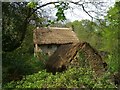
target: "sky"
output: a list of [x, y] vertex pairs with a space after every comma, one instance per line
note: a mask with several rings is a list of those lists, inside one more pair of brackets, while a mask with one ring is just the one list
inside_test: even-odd
[[[72, 13], [68, 12], [66, 15], [67, 18], [71, 20], [69, 21], [79, 20], [83, 19], [87, 19], [91, 20], [92, 18], [86, 13], [84, 13], [86, 12], [77, 8], [75, 8]], [[114, 5], [114, 2], [109, 2], [105, 3], [108, 4], [106, 8], [103, 9], [106, 10], [106, 13], [108, 9], [109, 11], [109, 7]], [[91, 10], [95, 11], [96, 9], [92, 6], [91, 5]], [[94, 18], [95, 16], [95, 14], [93, 13], [89, 14], [92, 15]], [[102, 20], [104, 17], [101, 17]], [[103, 14], [106, 15], [108, 13]], [[89, 11], [89, 8], [88, 9]], [[87, 9], [86, 8], [86, 10], [87, 10]], [[101, 12], [102, 12], [102, 11], [101, 10]]]
[[[84, 12], [80, 7], [74, 6], [73, 4], [69, 5], [75, 8], [73, 10], [69, 9], [65, 11], [65, 15], [67, 19], [67, 20], [72, 21], [78, 20], [87, 19], [91, 20], [91, 17]], [[97, 2], [101, 1], [99, 2], [105, 2], [106, 7], [102, 7], [104, 11], [108, 12], [106, 11], [109, 10], [109, 7], [113, 6], [115, 2], [115, 0], [93, 0], [94, 3], [96, 1]], [[54, 10], [52, 11], [51, 11], [50, 16], [56, 17], [55, 16], [57, 10], [55, 10], [52, 8], [54, 8], [54, 5], [50, 5], [49, 8], [49, 11], [52, 10], [52, 9]], [[90, 10], [96, 11], [95, 10], [94, 6], [90, 5], [92, 6], [89, 5], [89, 7], [85, 7], [87, 8], [85, 9], [89, 11]], [[43, 2], [41, 3], [46, 3], [52, 1], [50, 2], [59, 1], [57, 0], [40, 0]], [[97, 14], [91, 13], [91, 14], [94, 18], [96, 15]], [[72, 0], [76, 2], [80, 0], [74, 0]], [[46, 11], [48, 8], [48, 7], [45, 7]], [[90, 0], [85, 0], [87, 2]], [[102, 20], [104, 17], [101, 17]], [[92, 0], [89, 1], [92, 2]], [[106, 13], [103, 14], [106, 15]], [[62, 0], [64, 1], [66, 0]], [[82, 1], [84, 0], [81, 0]]]
[[[78, 20], [87, 19], [91, 20], [92, 18], [88, 15], [79, 7], [73, 5], [73, 4], [69, 5], [74, 8], [73, 9], [69, 9], [65, 11], [65, 15], [68, 21], [73, 21]], [[107, 7], [102, 7], [103, 11], [99, 11], [100, 13], [104, 11], [105, 12], [107, 12], [109, 9], [109, 7], [113, 6], [115, 2], [115, 0], [81, 0], [81, 1], [82, 4], [82, 1], [89, 2], [105, 2], [105, 6]], [[56, 16], [55, 15], [57, 11], [58, 10], [54, 9], [54, 5], [50, 5], [43, 8], [47, 11], [51, 11], [49, 12], [49, 16], [54, 17], [52, 18], [56, 18]], [[66, 1], [64, 0], [39, 0], [40, 5], [41, 5], [45, 3], [57, 1]], [[96, 11], [95, 7], [92, 5], [90, 5], [87, 7], [86, 8], [87, 11], [91, 10]], [[94, 13], [90, 13], [90, 15], [92, 15], [94, 17], [98, 16], [98, 15], [97, 15]], [[99, 18], [103, 19], [104, 17], [107, 13], [104, 13], [104, 16], [99, 16], [100, 17]], [[73, 1], [75, 2], [80, 1], [80, 0], [72, 0]], [[31, 0], [33, 1], [39, 1], [37, 0]], [[30, 1], [30, 0], [26, 0], [29, 1]], [[67, 1], [69, 1], [67, 0], [65, 0]], [[71, 0], [69, 0], [70, 2]]]

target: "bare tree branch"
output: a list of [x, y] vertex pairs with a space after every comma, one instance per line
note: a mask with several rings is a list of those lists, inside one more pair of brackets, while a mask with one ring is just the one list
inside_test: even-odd
[[[99, 6], [98, 5], [100, 5], [100, 6], [103, 5], [104, 2], [90, 2], [80, 1], [80, 0], [76, 2], [74, 1], [66, 1], [69, 3], [82, 7], [83, 11], [90, 17], [93, 19], [91, 20], [96, 19], [96, 20], [99, 19], [94, 17], [89, 13], [91, 12], [87, 11], [84, 5], [86, 4], [90, 4], [94, 5], [97, 10]], [[33, 10], [32, 13], [26, 18], [30, 18], [32, 14], [33, 14], [39, 9], [51, 4], [55, 4], [60, 2], [61, 1], [58, 1], [54, 2], [49, 2], [42, 5]], [[94, 12], [95, 13], [97, 14], [98, 13]], [[104, 15], [102, 14], [101, 14], [102, 16]], [[63, 2], [64, 2], [64, 1], [63, 0]], [[82, 2], [82, 3], [81, 4], [81, 2]], [[99, 7], [99, 9], [100, 9], [100, 8]], [[99, 15], [100, 15], [100, 14], [99, 13]]]
[[[86, 2], [84, 1], [83, 3], [79, 3], [82, 2], [80, 0], [76, 2], [70, 1], [70, 3], [72, 3], [78, 6], [82, 7], [83, 11], [90, 17], [91, 17], [92, 21], [94, 19], [98, 20], [99, 18], [92, 16], [90, 12], [92, 11], [92, 13], [94, 13], [98, 16], [105, 16], [103, 15], [107, 12], [105, 12], [106, 10], [100, 7], [106, 7], [106, 3], [108, 2]], [[98, 11], [92, 10], [87, 10], [88, 8], [86, 7], [89, 7], [85, 5], [89, 5], [90, 4], [95, 7], [95, 9]]]
[[[30, 18], [32, 14], [33, 14], [39, 9], [48, 5], [52, 4], [59, 3], [59, 1], [55, 2], [50, 2], [42, 5], [33, 10], [33, 12], [26, 18]], [[80, 4], [79, 2], [81, 1], [76, 2], [70, 1], [68, 2], [71, 3], [72, 3], [76, 5], [82, 6], [82, 8], [93, 20], [93, 17], [89, 14], [87, 10], [86, 11], [83, 4], [85, 3]]]
[[92, 19], [93, 21], [93, 16], [92, 16], [88, 13], [89, 12], [85, 10], [84, 5], [81, 5], [83, 9]]
[[26, 18], [30, 18], [32, 14], [33, 14], [39, 9], [48, 5], [52, 4], [59, 3], [59, 1], [55, 2], [50, 2], [42, 5], [33, 10], [33, 12]]
[[93, 21], [93, 15], [92, 17], [86, 9], [85, 10], [84, 3], [80, 4], [79, 5], [79, 1], [77, 2], [70, 1], [70, 3], [72, 3], [76, 5], [78, 5], [82, 7], [83, 11], [86, 11], [84, 12], [92, 18]]

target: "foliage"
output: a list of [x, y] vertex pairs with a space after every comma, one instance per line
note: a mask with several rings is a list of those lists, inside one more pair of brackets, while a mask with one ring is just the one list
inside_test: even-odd
[[68, 9], [68, 7], [69, 3], [63, 2], [61, 2], [57, 5], [55, 5], [55, 8], [59, 9], [58, 10], [56, 14], [57, 18], [57, 21], [61, 21], [60, 20], [62, 21], [66, 19], [65, 14], [64, 16], [64, 11]]
[[3, 75], [2, 74], [3, 78], [3, 84], [12, 80], [17, 80], [21, 79], [23, 75], [31, 74], [36, 72], [40, 70], [41, 69], [43, 68], [41, 67], [43, 64], [42, 62], [33, 56], [34, 50], [33, 43], [30, 42], [33, 42], [32, 39], [33, 41], [32, 36], [33, 34], [31, 29], [33, 29], [33, 27], [29, 27], [27, 31], [26, 37], [25, 38], [21, 46], [22, 47], [20, 47], [12, 52], [3, 52], [2, 54], [3, 62], [2, 60], [2, 65], [3, 69], [2, 67]]
[[76, 33], [80, 40], [81, 41], [85, 41], [89, 42], [92, 46], [101, 51], [104, 51], [109, 53], [108, 58], [104, 58], [108, 65], [108, 70], [111, 72], [116, 72], [118, 71], [120, 67], [119, 62], [119, 46], [118, 48], [119, 44], [118, 42], [119, 40], [119, 35], [118, 35], [120, 32], [119, 28], [120, 28], [119, 26], [120, 22], [119, 15], [120, 17], [119, 11], [120, 13], [120, 6], [120, 2], [115, 2], [117, 3], [113, 6], [115, 7], [110, 8], [110, 10], [109, 10], [107, 15], [105, 16], [105, 20], [100, 20], [100, 22], [92, 22], [88, 20], [84, 20], [71, 22], [67, 23], [66, 26], [71, 27], [69, 26], [73, 27], [73, 29]]
[[[2, 5], [2, 14], [3, 18], [2, 25], [3, 28], [2, 33], [3, 34], [2, 37], [3, 51], [8, 52], [10, 52], [20, 47], [25, 37], [27, 30], [28, 25], [29, 27], [28, 23], [29, 25], [31, 20], [32, 24], [35, 23], [37, 27], [38, 25], [41, 26], [44, 24], [42, 22], [44, 21], [44, 17], [40, 17], [45, 15], [38, 15], [37, 10], [37, 5], [39, 5], [35, 2], [3, 2]], [[57, 6], [55, 3], [55, 7], [57, 10], [57, 14], [56, 12], [57, 19], [56, 21], [62, 21], [66, 19], [64, 14], [64, 10], [67, 10], [68, 8], [68, 3], [64, 2], [58, 2]], [[49, 25], [54, 23], [55, 21], [49, 20], [48, 21]], [[42, 13], [42, 10], [39, 12]], [[52, 4], [54, 4], [53, 2]], [[43, 6], [44, 8], [44, 5]]]
[[82, 88], [90, 88], [88, 89], [95, 88], [116, 88], [116, 86], [108, 79], [109, 75], [109, 74], [106, 73], [103, 77], [98, 78], [94, 78], [94, 71], [93, 73], [90, 69], [86, 68], [88, 69], [82, 68], [69, 68], [68, 70], [63, 72], [64, 73], [57, 73], [54, 75], [51, 73], [46, 72], [46, 70], [38, 71], [40, 72], [30, 75], [26, 76], [20, 81], [13, 81], [9, 83], [8, 83], [3, 87], [6, 88], [63, 88], [61, 87], [66, 88], [79, 88], [77, 87]]
[[[24, 52], [25, 48], [21, 47], [21, 51], [20, 49], [16, 50], [13, 52], [4, 53], [3, 56], [3, 66], [2, 70], [3, 74], [3, 84], [12, 80], [19, 80], [24, 76], [22, 75], [27, 75], [32, 74], [39, 71], [40, 70], [44, 69], [45, 67], [43, 61], [38, 59], [39, 58], [34, 57], [33, 55], [33, 51], [32, 51], [29, 49], [25, 51]], [[30, 47], [31, 49], [31, 46]]]
[[35, 8], [37, 5], [37, 3], [35, 2], [29, 2], [27, 5], [27, 7], [31, 8]]
[[85, 56], [84, 52], [82, 51], [81, 51], [77, 54], [79, 54], [79, 58], [78, 58], [80, 66], [80, 67], [84, 68], [88, 68], [89, 67], [89, 63], [86, 57]]
[[106, 59], [108, 66], [108, 70], [111, 72], [118, 72], [120, 67], [119, 65], [119, 61], [117, 60], [119, 60], [118, 55], [118, 53], [114, 53], [114, 55], [111, 54], [109, 55], [107, 61]]
[[[103, 31], [99, 29], [97, 30], [99, 31], [95, 31], [97, 26], [93, 26], [93, 30], [92, 28], [93, 31], [89, 32], [91, 31], [87, 31], [87, 29], [81, 25], [79, 24], [82, 24], [78, 21], [75, 21], [71, 24], [74, 25], [74, 28], [73, 28], [75, 32], [76, 32], [79, 37], [80, 40], [89, 42], [90, 44], [100, 50], [105, 51], [111, 53], [108, 56], [108, 58], [104, 58], [104, 61], [107, 63], [108, 67], [108, 71], [113, 72], [117, 72], [119, 69], [119, 63], [118, 59], [119, 61], [118, 54], [119, 54], [118, 51], [118, 31], [116, 27], [114, 27], [110, 28], [111, 26], [104, 28], [104, 31]], [[85, 55], [80, 55], [82, 67], [83, 66], [85, 67], [87, 65], [84, 57], [83, 56]], [[114, 28], [114, 31], [110, 29], [113, 29]], [[87, 26], [88, 28], [91, 26]], [[86, 24], [88, 24], [87, 22]], [[89, 28], [88, 30], [90, 30]]]
[[[118, 42], [120, 38], [119, 39], [118, 33], [120, 33], [120, 29], [119, 31], [120, 25], [120, 13], [119, 15], [120, 9], [120, 2], [116, 2], [116, 4], [109, 10], [107, 15], [104, 20], [100, 20], [102, 21], [101, 23], [89, 21], [90, 20], [85, 20], [70, 22], [65, 25], [68, 27], [73, 27], [73, 29], [76, 33], [80, 40], [81, 41], [85, 41], [89, 42], [92, 46], [100, 50], [109, 52], [108, 58], [104, 60], [107, 62], [108, 66], [108, 71], [111, 73], [106, 73], [101, 77], [95, 77], [93, 72], [87, 67], [85, 66], [86, 64], [85, 58], [83, 54], [79, 53], [81, 57], [80, 56], [81, 63], [82, 63], [80, 68], [69, 68], [68, 70], [61, 73], [56, 73], [56, 75], [49, 73], [44, 70], [44, 62], [41, 61], [42, 59], [39, 60], [33, 56], [33, 43], [32, 30], [36, 27], [33, 27], [32, 24], [27, 25], [29, 20], [30, 22], [30, 18], [26, 20], [26, 18], [30, 15], [32, 11], [36, 9], [36, 3], [32, 2], [29, 3], [25, 2], [17, 3], [19, 2], [15, 2], [11, 3], [3, 3], [3, 13], [2, 11], [3, 17], [3, 27], [2, 34], [3, 32], [2, 38], [3, 50], [2, 55], [3, 53], [3, 82], [4, 88], [38, 88], [59, 87], [64, 87], [71, 88], [75, 87], [98, 88], [114, 88], [115, 86], [111, 81], [109, 78], [111, 74], [118, 71], [120, 67], [119, 62], [119, 52], [117, 51], [120, 51], [118, 46], [119, 44]], [[66, 19], [65, 14], [64, 16], [64, 11], [69, 8], [68, 3], [64, 2], [58, 2], [58, 4], [54, 4], [57, 9], [57, 14], [56, 12], [57, 20], [55, 21], [62, 21]], [[35, 13], [31, 15], [32, 17], [31, 19], [42, 26], [42, 21], [44, 21], [44, 18], [39, 18], [35, 11]], [[42, 53], [41, 54], [44, 60], [48, 59], [49, 58]], [[50, 24], [54, 24], [54, 21], [50, 20], [49, 21]], [[20, 80], [18, 81], [12, 81], [10, 80]], [[11, 81], [10, 83], [6, 83], [10, 81]]]
[[28, 14], [29, 10], [30, 9], [26, 7], [27, 2], [12, 2], [14, 3], [7, 2], [3, 2], [2, 5], [2, 14], [3, 18], [2, 23], [2, 43], [3, 51], [7, 52], [8, 51], [12, 51], [19, 47], [24, 39], [27, 28], [27, 20], [26, 18]]
[[109, 12], [108, 10], [108, 15], [105, 17], [107, 20], [108, 25], [104, 28], [104, 32], [102, 32], [103, 40], [102, 38], [103, 42], [103, 46], [102, 50], [103, 49], [110, 52], [110, 54], [107, 60], [109, 68], [109, 71], [113, 72], [117, 72], [120, 68], [119, 61], [120, 56], [119, 58], [119, 51], [118, 53], [119, 49], [119, 42], [118, 44], [119, 40], [119, 35], [118, 35], [120, 32], [119, 27], [120, 29], [120, 17], [119, 19], [120, 15], [119, 13], [120, 11], [120, 2], [116, 2], [114, 6], [115, 7], [110, 8]]
[[119, 26], [120, 20], [120, 16], [119, 18], [120, 14], [120, 1], [118, 2], [116, 2], [113, 8], [112, 6], [108, 12], [108, 16], [107, 14], [106, 19], [108, 19], [109, 22], [110, 20], [111, 25], [115, 25], [119, 27], [118, 24]]
[[100, 34], [101, 31], [99, 27], [98, 29], [98, 25], [96, 23], [89, 20], [83, 20], [79, 21], [75, 20], [77, 21], [67, 23], [66, 26], [69, 27], [73, 27], [73, 29], [76, 33], [80, 41], [85, 41], [89, 43], [94, 47], [98, 49], [102, 48], [101, 47], [101, 32]]
[[57, 10], [56, 15], [57, 19], [55, 20], [48, 20], [48, 25], [46, 26], [51, 25], [52, 25], [59, 21], [63, 21], [62, 22], [66, 20], [66, 17], [64, 11], [68, 9], [69, 7], [69, 3], [65, 2], [60, 2], [56, 4], [54, 2], [55, 7]]

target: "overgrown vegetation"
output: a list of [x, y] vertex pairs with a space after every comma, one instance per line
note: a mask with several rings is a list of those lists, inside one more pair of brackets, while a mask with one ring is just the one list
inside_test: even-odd
[[[31, 31], [35, 28], [34, 24], [28, 23], [26, 22], [22, 23], [29, 14], [33, 11], [36, 5], [34, 5], [34, 7], [30, 6], [30, 8], [26, 6], [28, 4], [26, 3], [3, 3], [4, 6], [3, 11], [3, 36], [2, 34], [3, 39], [2, 41], [3, 45], [2, 58], [3, 58], [2, 62], [3, 80], [3, 88], [54, 88], [64, 87], [67, 88], [78, 88], [76, 87], [83, 88], [116, 88], [115, 81], [112, 75], [116, 73], [119, 73], [120, 68], [119, 59], [120, 59], [119, 54], [119, 42], [118, 44], [119, 39], [120, 39], [118, 35], [120, 32], [119, 27], [120, 29], [120, 2], [115, 2], [117, 3], [113, 6], [115, 7], [110, 8], [104, 20], [100, 20], [100, 22], [96, 21], [93, 22], [89, 20], [85, 20], [70, 22], [63, 25], [63, 26], [72, 27], [81, 41], [86, 41], [92, 45], [95, 48], [100, 51], [107, 52], [108, 54], [103, 54], [104, 59], [108, 66], [107, 65], [107, 70], [104, 74], [104, 75], [100, 77], [96, 77], [94, 72], [87, 66], [87, 62], [86, 59], [82, 53], [80, 53], [81, 66], [78, 68], [74, 67], [67, 70], [66, 71], [57, 73], [54, 75], [51, 73], [46, 72], [43, 60], [47, 60], [49, 58], [43, 54], [41, 55], [42, 59], [34, 57], [33, 50], [33, 31]], [[38, 16], [37, 17], [37, 13], [33, 13], [31, 21], [32, 20], [38, 23], [42, 26], [43, 26], [43, 20], [45, 19]], [[64, 14], [64, 10], [59, 10], [65, 6], [61, 7], [60, 8], [61, 3], [59, 4], [58, 5], [59, 13], [57, 13], [58, 17], [58, 21], [60, 20], [64, 20], [65, 18]], [[119, 78], [117, 78], [119, 81], [120, 76], [116, 76]], [[61, 25], [61, 23], [58, 23], [58, 26]], [[67, 6], [65, 10], [68, 8]], [[48, 25], [47, 22], [46, 25]], [[118, 85], [120, 84], [119, 82]]]
[[105, 73], [104, 77], [102, 77], [98, 78], [94, 76], [94, 72], [92, 71], [88, 68], [69, 68], [68, 70], [61, 73], [57, 73], [54, 75], [51, 73], [46, 72], [46, 70], [38, 71], [40, 72], [30, 75], [26, 76], [20, 81], [15, 81], [17, 82], [11, 81], [13, 82], [8, 83], [3, 87], [6, 88], [63, 88], [61, 87], [66, 88], [79, 88], [77, 87], [82, 88], [90, 88], [88, 89], [93, 88], [116, 88], [116, 87], [109, 79], [109, 73]]

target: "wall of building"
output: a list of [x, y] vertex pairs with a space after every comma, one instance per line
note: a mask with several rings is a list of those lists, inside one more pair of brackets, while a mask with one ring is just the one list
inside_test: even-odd
[[50, 56], [55, 52], [60, 45], [52, 44], [48, 45], [38, 45], [38, 47], [42, 50], [40, 51], [47, 55]]

